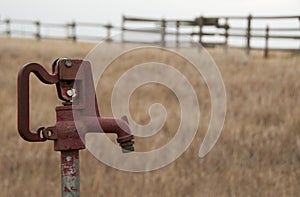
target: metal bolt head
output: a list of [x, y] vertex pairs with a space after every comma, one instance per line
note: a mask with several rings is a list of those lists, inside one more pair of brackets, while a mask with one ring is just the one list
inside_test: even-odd
[[74, 89], [70, 89], [66, 91], [67, 96], [71, 97], [75, 96], [75, 90]]
[[66, 60], [65, 64], [67, 68], [68, 67], [72, 67], [72, 61], [70, 60]]
[[66, 159], [68, 162], [71, 161], [72, 157], [71, 156], [67, 156]]

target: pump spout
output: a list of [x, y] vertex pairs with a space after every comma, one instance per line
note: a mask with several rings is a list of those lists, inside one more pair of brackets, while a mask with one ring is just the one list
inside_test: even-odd
[[[123, 153], [126, 153], [134, 151], [134, 145], [133, 147], [134, 141], [134, 137], [131, 133], [131, 131], [129, 127], [127, 118], [125, 116], [120, 119], [111, 118], [107, 118], [97, 117], [97, 119], [93, 117], [87, 118], [85, 118], [83, 122], [85, 127], [86, 132], [90, 133], [94, 132], [113, 133], [117, 134], [117, 141], [120, 145]], [[99, 129], [100, 126], [100, 131]]]

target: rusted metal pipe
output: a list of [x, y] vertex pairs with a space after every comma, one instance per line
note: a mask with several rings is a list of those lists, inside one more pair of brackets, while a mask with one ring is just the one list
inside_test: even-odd
[[79, 197], [80, 195], [80, 180], [79, 159], [79, 151], [77, 150], [73, 150], [71, 151], [61, 151], [61, 178], [62, 196], [65, 197]]

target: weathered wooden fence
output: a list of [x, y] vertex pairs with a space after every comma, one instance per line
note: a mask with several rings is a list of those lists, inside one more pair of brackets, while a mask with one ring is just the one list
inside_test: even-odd
[[[77, 22], [73, 22], [64, 24], [60, 23], [46, 23], [38, 21], [25, 20], [21, 19], [7, 19], [3, 20], [0, 20], [0, 34], [5, 35], [8, 37], [15, 36], [23, 36], [32, 37], [38, 39], [70, 39], [76, 41], [80, 39], [83, 40], [104, 40], [111, 41], [111, 30], [116, 27], [113, 26], [109, 23], [105, 24], [97, 23]], [[78, 35], [77, 29], [82, 27], [93, 28], [97, 31], [97, 29], [102, 29], [106, 31], [106, 35], [100, 34], [100, 32], [97, 36], [89, 35]], [[43, 28], [61, 30], [66, 31], [63, 34], [57, 35], [42, 34], [41, 31]], [[24, 27], [20, 28], [21, 24], [23, 26], [27, 26], [27, 31]], [[14, 25], [17, 27], [15, 28], [11, 27]]]
[[[264, 50], [264, 56], [267, 57], [270, 50], [279, 50], [300, 51], [300, 16], [253, 16], [249, 15], [244, 17], [240, 16], [205, 17], [201, 16], [193, 20], [167, 20], [163, 19], [159, 20], [155, 19], [146, 19], [123, 16], [122, 25], [122, 31], [124, 35], [127, 31], [149, 33], [160, 33], [161, 37], [160, 43], [164, 46], [167, 35], [175, 35], [176, 46], [180, 46], [180, 37], [185, 36], [198, 37], [198, 42], [207, 47], [219, 45], [223, 45], [228, 46], [228, 40], [233, 37], [244, 38], [246, 44], [241, 48], [245, 48], [247, 53], [249, 53], [251, 49], [255, 49]], [[273, 27], [271, 29], [267, 23], [265, 27], [253, 27], [253, 22], [256, 21], [276, 20], [299, 20], [299, 26], [289, 27]], [[298, 42], [298, 48], [269, 48], [269, 39], [292, 40]], [[155, 23], [159, 28], [159, 30], [155, 29], [141, 29], [129, 28], [125, 25], [129, 23]], [[257, 38], [264, 39], [265, 41], [264, 47], [255, 47], [251, 46], [252, 40]], [[214, 36], [219, 36], [224, 38], [222, 42], [207, 42], [202, 39], [205, 37], [212, 37]], [[230, 25], [231, 20], [244, 22], [247, 26], [239, 27]], [[198, 27], [196, 31], [194, 29], [190, 32], [181, 32], [180, 29], [187, 27]], [[205, 27], [214, 27], [214, 32], [210, 31], [210, 32], [205, 31]], [[168, 31], [167, 27], [175, 27], [173, 31]], [[282, 33], [281, 35], [274, 35], [273, 32]], [[239, 33], [233, 32], [231, 31], [239, 31]], [[122, 35], [124, 43], [126, 41]]]
[[[228, 43], [230, 38], [241, 38], [246, 43], [239, 47], [244, 48], [248, 54], [253, 49], [257, 49], [264, 50], [264, 56], [267, 57], [270, 50], [282, 50], [299, 51], [300, 49], [300, 16], [250, 16], [230, 16], [208, 17], [201, 16], [192, 20], [174, 20], [158, 19], [142, 18], [123, 16], [121, 27], [114, 26], [109, 23], [105, 24], [97, 23], [72, 22], [67, 24], [51, 23], [45, 23], [40, 21], [36, 21], [15, 19], [10, 19], [0, 20], [0, 34], [5, 35], [9, 37], [14, 36], [27, 36], [39, 39], [43, 38], [50, 39], [70, 39], [74, 41], [81, 40], [99, 40], [129, 42], [137, 42], [137, 40], [125, 38], [126, 33], [130, 32], [148, 34], [157, 34], [161, 39], [154, 41], [150, 41], [147, 43], [155, 43], [164, 46], [168, 45], [167, 40], [168, 36], [173, 36], [174, 42], [177, 47], [182, 45], [182, 37], [187, 37], [194, 41], [195, 39], [205, 47], [211, 47], [219, 45], [234, 46]], [[285, 27], [271, 27], [267, 24], [263, 27], [256, 27], [252, 24], [257, 21], [277, 21], [275, 20], [288, 21], [292, 20], [299, 22], [299, 26]], [[291, 40], [298, 43], [298, 47], [294, 48], [279, 48], [269, 47], [269, 41], [274, 39], [279, 39], [284, 41]], [[59, 29], [65, 32], [59, 35], [52, 36], [41, 32], [44, 29]], [[254, 39], [265, 39], [264, 47], [255, 47], [251, 44]], [[121, 32], [121, 40], [112, 40], [112, 30]], [[77, 30], [81, 28], [94, 28], [87, 35], [79, 34]], [[221, 37], [223, 41], [206, 41], [205, 38], [212, 38], [216, 36]], [[232, 21], [240, 21], [246, 25], [239, 26], [232, 24]], [[27, 28], [20, 29], [18, 26], [27, 25]], [[92, 32], [100, 32], [93, 35], [89, 34]], [[212, 28], [208, 32], [207, 28]], [[142, 28], [141, 25], [147, 26]]]

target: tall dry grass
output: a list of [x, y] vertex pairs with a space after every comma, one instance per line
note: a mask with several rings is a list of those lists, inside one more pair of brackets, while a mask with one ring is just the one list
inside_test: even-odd
[[[250, 56], [246, 56], [244, 51], [232, 49], [226, 51], [222, 48], [208, 50], [219, 66], [225, 83], [227, 95], [227, 114], [223, 132], [218, 142], [210, 154], [203, 159], [199, 159], [197, 154], [210, 117], [210, 101], [207, 89], [203, 81], [196, 79], [191, 70], [179, 64], [178, 68], [183, 70], [192, 82], [199, 90], [200, 104], [202, 117], [197, 135], [191, 146], [181, 157], [171, 164], [154, 172], [142, 173], [127, 173], [113, 169], [99, 162], [86, 150], [81, 151], [81, 196], [298, 196], [300, 192], [300, 123], [299, 94], [300, 56], [295, 54], [276, 52], [270, 54], [270, 59], [263, 59], [261, 52], [252, 52]], [[15, 39], [1, 39], [0, 50], [1, 71], [0, 76], [0, 99], [1, 117], [0, 122], [3, 127], [0, 136], [1, 149], [0, 154], [0, 173], [1, 177], [0, 186], [0, 196], [60, 196], [60, 156], [58, 152], [53, 152], [53, 142], [39, 143], [28, 143], [21, 139], [16, 128], [16, 85], [18, 68], [23, 64], [29, 62], [40, 62], [50, 70], [50, 66], [53, 60], [59, 57], [83, 58], [94, 45], [83, 43], [74, 43], [67, 41], [39, 41]], [[51, 125], [55, 123], [55, 116], [54, 107], [60, 103], [57, 98], [55, 87], [49, 87], [41, 84], [33, 77], [31, 83], [31, 108], [32, 128], [36, 128], [41, 125]], [[160, 102], [164, 104], [172, 115], [178, 112], [178, 103], [173, 94], [163, 87], [150, 86], [136, 91], [130, 104], [134, 118], [141, 123], [146, 123], [149, 119], [146, 112], [151, 102]], [[132, 60], [124, 59], [121, 65], [116, 65], [110, 68], [103, 79], [101, 89], [98, 94], [102, 115], [111, 116], [109, 95], [111, 90], [111, 82], [115, 80], [118, 72], [122, 71]], [[161, 133], [149, 139], [137, 139], [136, 148], [140, 150], [150, 150], [160, 146], [173, 136], [179, 119], [175, 116], [168, 119]], [[167, 59], [170, 63], [175, 60]]]

